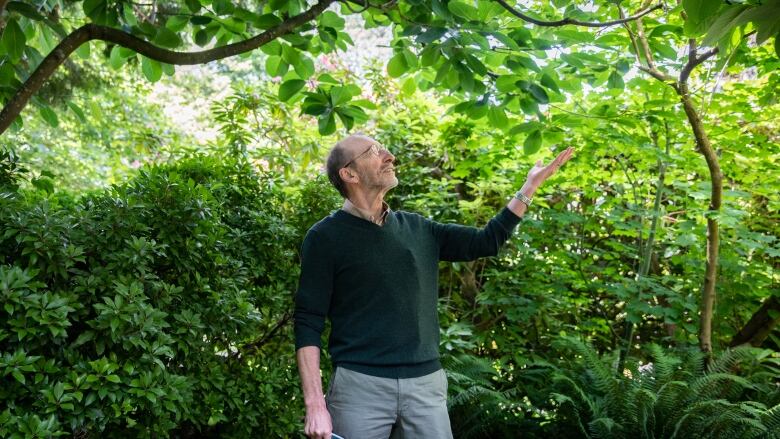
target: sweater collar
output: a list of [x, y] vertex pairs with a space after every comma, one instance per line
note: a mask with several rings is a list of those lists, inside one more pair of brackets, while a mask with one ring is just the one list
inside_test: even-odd
[[366, 210], [358, 207], [352, 203], [349, 199], [345, 199], [342, 209], [343, 210], [352, 215], [366, 220], [380, 226], [384, 225], [388, 214], [390, 210], [388, 204], [384, 201], [382, 201], [382, 211], [379, 217], [377, 219]]

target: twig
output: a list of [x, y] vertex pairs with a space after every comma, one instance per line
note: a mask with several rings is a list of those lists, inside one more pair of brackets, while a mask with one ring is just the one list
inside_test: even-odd
[[636, 67], [649, 74], [655, 78], [663, 82], [669, 82], [674, 83], [676, 79], [656, 69], [653, 69], [640, 65]]
[[245, 344], [240, 349], [235, 352], [233, 356], [236, 357], [242, 353], [246, 353], [257, 350], [270, 340], [275, 334], [291, 320], [292, 314], [288, 312], [283, 315], [281, 319], [277, 321], [275, 325], [269, 330], [263, 336], [256, 340]]

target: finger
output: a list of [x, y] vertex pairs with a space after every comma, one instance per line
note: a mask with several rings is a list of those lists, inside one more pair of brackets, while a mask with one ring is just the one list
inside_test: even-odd
[[569, 147], [560, 154], [556, 159], [558, 162], [559, 166], [562, 165], [567, 162], [572, 155], [573, 151], [573, 147]]
[[540, 159], [541, 160], [537, 160], [536, 165], [536, 166], [541, 167], [543, 167], [544, 166], [542, 160]]
[[559, 164], [563, 164], [568, 156], [570, 155], [571, 149], [572, 148], [567, 148], [559, 154], [556, 158], [556, 160]]

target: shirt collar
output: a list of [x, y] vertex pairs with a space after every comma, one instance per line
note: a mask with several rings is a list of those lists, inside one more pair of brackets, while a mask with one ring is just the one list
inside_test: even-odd
[[362, 218], [375, 224], [382, 226], [385, 222], [387, 216], [389, 212], [389, 208], [388, 204], [384, 201], [382, 201], [382, 212], [377, 219], [366, 210], [358, 207], [352, 203], [349, 199], [345, 199], [342, 209], [347, 212], [357, 217]]

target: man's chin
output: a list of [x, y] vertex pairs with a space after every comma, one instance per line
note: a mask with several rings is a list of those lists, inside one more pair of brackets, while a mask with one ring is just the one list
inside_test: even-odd
[[398, 178], [394, 175], [393, 174], [392, 179], [388, 179], [388, 187], [387, 185], [388, 190], [396, 187], [399, 183], [399, 182]]

